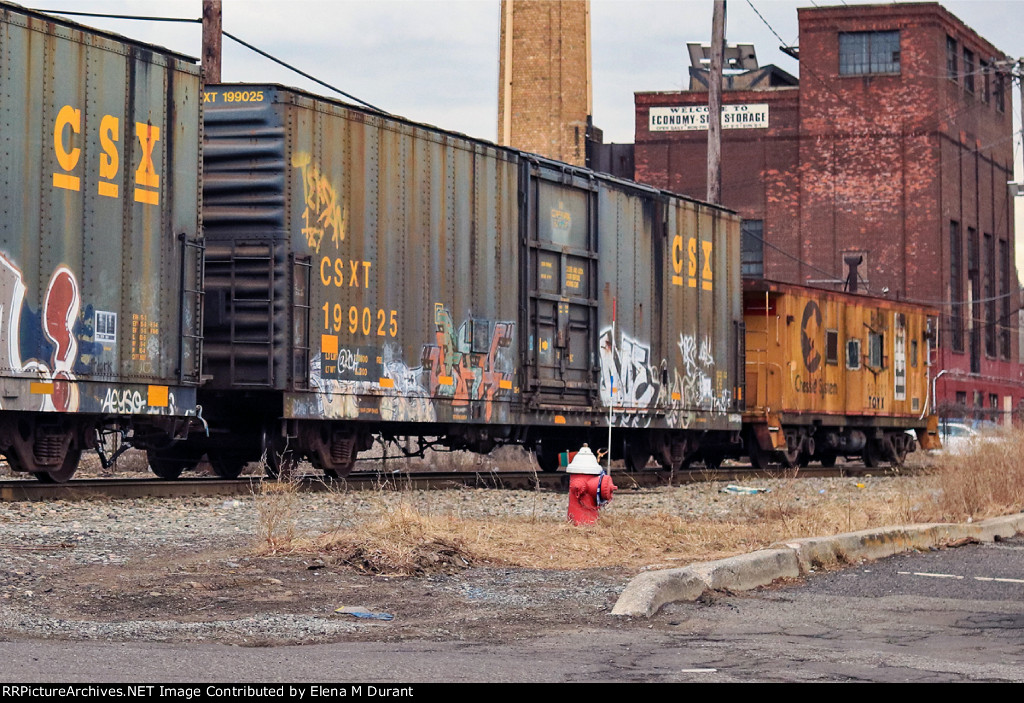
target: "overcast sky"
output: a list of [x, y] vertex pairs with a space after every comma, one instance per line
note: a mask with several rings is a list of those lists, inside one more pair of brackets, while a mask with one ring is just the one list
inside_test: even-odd
[[[392, 113], [489, 140], [496, 139], [499, 23], [500, 0], [223, 0], [225, 30], [351, 94]], [[712, 0], [592, 0], [592, 38], [595, 123], [604, 130], [606, 141], [631, 142], [634, 136], [633, 91], [682, 89], [689, 61], [684, 46], [691, 41], [709, 41]], [[728, 4], [727, 41], [754, 43], [760, 64], [772, 63], [798, 76], [799, 62], [778, 51], [777, 33], [786, 44], [797, 44], [797, 7], [839, 3], [834, 0], [730, 0]], [[1024, 2], [1003, 0], [943, 2], [953, 13], [1011, 57], [1024, 56]], [[201, 14], [201, 0], [38, 0], [42, 5], [20, 0], [37, 8], [198, 18]], [[200, 26], [87, 18], [71, 18], [195, 56], [200, 54]], [[285, 83], [320, 93], [327, 91], [225, 38], [223, 80]]]

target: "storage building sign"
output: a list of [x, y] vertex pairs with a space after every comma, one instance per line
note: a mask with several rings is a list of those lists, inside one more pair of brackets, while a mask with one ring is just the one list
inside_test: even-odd
[[[650, 107], [649, 128], [650, 132], [704, 130], [708, 129], [708, 105], [697, 105], [693, 106], [661, 107]], [[767, 128], [769, 124], [769, 104], [734, 104], [722, 106], [722, 129]]]

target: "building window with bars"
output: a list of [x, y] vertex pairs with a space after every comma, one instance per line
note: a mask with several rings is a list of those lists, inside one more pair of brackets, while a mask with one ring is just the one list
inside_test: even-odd
[[1000, 297], [1001, 317], [999, 321], [1000, 355], [1003, 359], [1009, 359], [1011, 340], [1010, 336], [1011, 322], [1010, 302], [1011, 294], [1011, 276], [1010, 272], [1011, 260], [1009, 253], [1009, 245], [1007, 240], [999, 240], [999, 253], [1001, 269], [999, 293]]
[[747, 278], [764, 278], [764, 255], [763, 220], [743, 220], [741, 224], [741, 276]]
[[852, 32], [839, 34], [839, 75], [900, 74], [900, 31], [880, 31], [878, 32]]
[[962, 240], [961, 236], [960, 223], [956, 221], [950, 221], [950, 301], [951, 305], [950, 318], [950, 332], [951, 348], [959, 353], [964, 351], [962, 303], [963, 299]]
[[964, 48], [963, 53], [964, 87], [969, 93], [974, 93], [975, 89], [975, 84], [974, 75], [975, 67], [974, 54], [971, 50]]
[[959, 78], [958, 53], [958, 45], [954, 38], [947, 36], [946, 47], [947, 77], [954, 82], [958, 82]]

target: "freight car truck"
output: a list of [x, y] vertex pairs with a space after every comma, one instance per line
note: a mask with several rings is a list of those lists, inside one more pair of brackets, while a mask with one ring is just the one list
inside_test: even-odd
[[498, 444], [521, 443], [537, 451], [542, 468], [555, 470], [559, 452], [584, 442], [607, 447], [608, 425], [613, 426], [612, 453], [642, 467], [653, 454], [665, 466], [680, 466], [705, 436], [739, 436], [742, 363], [737, 215], [726, 210], [459, 135], [275, 85], [207, 85], [204, 101], [204, 227], [207, 244], [205, 372], [212, 378], [200, 392], [212, 434], [155, 456], [192, 466], [205, 451], [221, 476], [236, 476], [244, 463], [265, 455], [273, 472], [303, 456], [334, 477], [345, 474], [374, 437], [419, 436], [421, 444], [486, 452]]
[[197, 423], [196, 386], [200, 378], [202, 254], [199, 213], [200, 82], [195, 61], [162, 49], [0, 2], [0, 242], [0, 449], [11, 468], [50, 481], [65, 481], [75, 470], [82, 450], [93, 447], [107, 432], [119, 432], [140, 448], [166, 447]]

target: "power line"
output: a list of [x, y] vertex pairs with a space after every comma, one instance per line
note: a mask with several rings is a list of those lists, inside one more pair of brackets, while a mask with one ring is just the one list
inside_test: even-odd
[[316, 83], [350, 99], [368, 108], [384, 115], [389, 115], [391, 114], [379, 108], [317, 78], [287, 63], [235, 36], [226, 31], [222, 31], [223, 35], [242, 45], [258, 54], [275, 62]]
[[201, 23], [202, 19], [150, 16], [98, 13], [77, 11], [59, 10], [37, 9], [36, 12], [54, 15], [82, 16], [100, 18], [149, 21], [166, 22], [197, 23]]
[[[256, 53], [294, 72], [315, 83], [383, 115], [390, 115], [390, 113], [328, 83], [317, 78], [226, 31], [222, 31], [223, 35]], [[35, 10], [38, 12], [50, 14], [126, 20], [164, 22], [191, 23], [202, 23], [202, 19], [134, 15], [57, 10]]]

